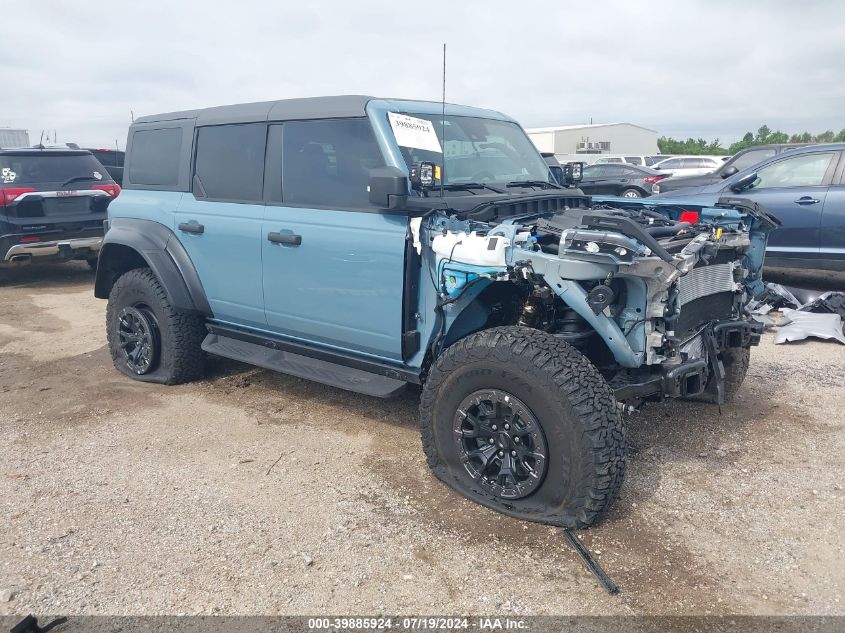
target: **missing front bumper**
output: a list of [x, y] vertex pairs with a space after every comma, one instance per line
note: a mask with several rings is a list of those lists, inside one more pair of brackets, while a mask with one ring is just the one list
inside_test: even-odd
[[636, 400], [671, 398], [706, 398], [718, 403], [724, 402], [724, 384], [725, 374], [719, 356], [722, 351], [734, 348], [746, 348], [759, 343], [763, 325], [753, 321], [732, 320], [718, 322], [701, 332], [698, 344], [685, 346], [685, 350], [697, 349], [696, 356], [679, 363], [666, 363], [623, 372], [616, 375], [609, 383], [617, 400], [621, 402]]

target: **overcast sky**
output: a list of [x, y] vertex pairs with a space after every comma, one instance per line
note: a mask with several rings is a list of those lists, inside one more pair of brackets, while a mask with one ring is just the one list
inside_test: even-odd
[[763, 123], [789, 132], [845, 129], [845, 2], [837, 0], [765, 1], [692, 0], [683, 2], [602, 1], [391, 1], [366, 0], [277, 2], [245, 0], [164, 1], [0, 0], [2, 78], [0, 126], [26, 127], [36, 143], [43, 129], [58, 130], [58, 141], [123, 148], [131, 111], [139, 115], [232, 103], [331, 94], [359, 94], [440, 100], [442, 46], [447, 43], [447, 101], [504, 110], [527, 127], [594, 122], [633, 122], [674, 137], [719, 137], [726, 145]]

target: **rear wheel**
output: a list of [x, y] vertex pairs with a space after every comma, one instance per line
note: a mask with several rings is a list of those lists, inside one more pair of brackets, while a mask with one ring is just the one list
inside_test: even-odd
[[586, 527], [600, 520], [612, 503], [622, 483], [625, 465], [625, 438], [622, 420], [611, 390], [593, 365], [574, 348], [550, 334], [523, 327], [499, 327], [473, 334], [455, 343], [437, 359], [424, 386], [420, 408], [422, 441], [429, 465], [437, 477], [471, 500], [517, 518], [570, 527]]
[[643, 196], [640, 191], [636, 189], [632, 188], [627, 188], [620, 193], [621, 197], [632, 198], [639, 198]]
[[176, 310], [170, 305], [163, 287], [150, 269], [141, 268], [128, 271], [115, 282], [109, 297], [107, 311], [107, 334], [110, 351], [115, 367], [125, 374], [137, 380], [170, 384], [182, 383], [201, 377], [204, 369], [205, 354], [200, 347], [206, 333], [203, 318]]

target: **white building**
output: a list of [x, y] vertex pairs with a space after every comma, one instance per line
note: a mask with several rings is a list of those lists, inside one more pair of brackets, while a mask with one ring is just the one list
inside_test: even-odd
[[538, 128], [530, 128], [526, 131], [533, 142], [542, 153], [553, 153], [558, 156], [607, 154], [618, 155], [658, 155], [658, 131], [628, 123], [610, 123], [606, 124], [573, 125]]
[[2, 127], [0, 127], [0, 148], [4, 147], [11, 148], [28, 147], [30, 143], [27, 130]]

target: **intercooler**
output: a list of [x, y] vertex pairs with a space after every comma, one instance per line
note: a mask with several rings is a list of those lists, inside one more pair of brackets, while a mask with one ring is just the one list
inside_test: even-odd
[[723, 263], [697, 267], [678, 279], [677, 283], [678, 291], [678, 306], [682, 307], [692, 301], [708, 295], [724, 292], [733, 292], [735, 285], [733, 274], [734, 267], [732, 263]]
[[733, 263], [721, 263], [696, 267], [677, 281], [678, 295], [677, 300], [680, 313], [674, 325], [675, 333], [682, 337], [708, 322], [712, 321], [732, 318], [736, 284], [733, 277], [734, 267]]

